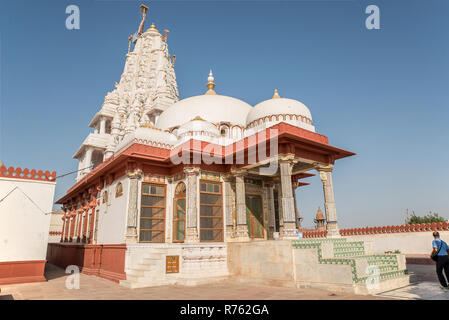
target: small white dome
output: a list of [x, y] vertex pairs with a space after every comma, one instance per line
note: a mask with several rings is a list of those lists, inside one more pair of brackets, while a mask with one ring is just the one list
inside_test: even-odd
[[177, 138], [173, 134], [153, 128], [149, 125], [147, 126], [143, 126], [138, 128], [133, 132], [125, 136], [121, 142], [117, 146], [114, 153], [118, 153], [134, 143], [138, 143], [168, 149], [173, 147], [177, 143]]
[[286, 115], [295, 116], [293, 117], [299, 116], [298, 121], [305, 122], [301, 120], [304, 120], [312, 124], [312, 118], [311, 114], [309, 110], [304, 104], [299, 101], [291, 99], [285, 98], [274, 98], [262, 102], [258, 104], [248, 113], [246, 121], [247, 126], [251, 125], [254, 121], [268, 117], [269, 117], [268, 121], [270, 121], [271, 116]]
[[215, 125], [198, 117], [197, 117], [192, 120], [180, 126], [177, 132], [177, 136], [180, 137], [188, 136], [203, 135], [213, 137], [219, 137], [220, 135], [219, 131]]
[[253, 108], [244, 101], [231, 97], [213, 94], [215, 95], [201, 95], [188, 98], [179, 101], [170, 107], [162, 113], [157, 121], [156, 126], [162, 130], [166, 130], [180, 126], [190, 119], [192, 119], [198, 116], [207, 121], [213, 124], [217, 124], [221, 122], [228, 122], [233, 125], [239, 125], [243, 127], [246, 125], [246, 119], [248, 112]]

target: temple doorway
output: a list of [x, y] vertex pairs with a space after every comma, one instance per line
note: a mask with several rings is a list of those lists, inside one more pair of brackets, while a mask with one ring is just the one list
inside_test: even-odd
[[173, 228], [173, 242], [184, 242], [185, 236], [185, 228], [186, 206], [186, 187], [184, 183], [180, 182], [176, 187], [175, 191], [174, 204]]
[[248, 228], [249, 238], [264, 238], [263, 214], [262, 207], [262, 199], [260, 195], [250, 195], [246, 194], [246, 215]]

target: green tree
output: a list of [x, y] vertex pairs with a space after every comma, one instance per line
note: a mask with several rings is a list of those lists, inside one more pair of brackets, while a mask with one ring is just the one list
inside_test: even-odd
[[415, 224], [428, 223], [432, 223], [445, 222], [446, 220], [445, 218], [438, 215], [438, 213], [434, 213], [430, 212], [426, 215], [424, 216], [417, 216], [413, 211], [412, 215], [406, 219], [406, 224]]

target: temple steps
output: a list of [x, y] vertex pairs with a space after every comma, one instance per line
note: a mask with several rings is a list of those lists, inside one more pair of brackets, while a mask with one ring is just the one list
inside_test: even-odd
[[151, 252], [147, 253], [143, 255], [140, 262], [134, 265], [126, 271], [126, 280], [121, 280], [119, 284], [129, 288], [138, 288], [152, 286], [159, 286], [173, 284], [174, 282], [167, 279], [164, 275], [165, 269], [164, 249], [152, 248]]

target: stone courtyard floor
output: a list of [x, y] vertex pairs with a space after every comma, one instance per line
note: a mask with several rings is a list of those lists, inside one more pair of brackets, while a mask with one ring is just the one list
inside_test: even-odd
[[47, 264], [45, 275], [48, 280], [47, 282], [0, 286], [0, 300], [7, 299], [51, 300], [55, 299], [68, 300], [103, 300], [107, 299], [134, 300], [144, 299], [153, 300], [243, 300], [368, 300], [401, 299], [449, 299], [449, 292], [442, 292], [436, 280], [434, 266], [426, 266], [412, 265], [409, 269], [415, 273], [415, 277], [419, 282], [410, 286], [374, 296], [359, 295], [340, 293], [333, 293], [328, 291], [313, 289], [302, 289], [277, 287], [238, 283], [230, 281], [213, 284], [190, 287], [176, 285], [146, 288], [132, 289], [125, 288], [114, 282], [97, 277], [80, 274], [80, 289], [66, 289], [65, 283], [68, 276], [64, 270], [53, 265]]
[[406, 287], [382, 293], [376, 296], [381, 297], [405, 300], [449, 300], [449, 291], [441, 290], [437, 277], [434, 265], [411, 265], [411, 264], [406, 267], [412, 275], [412, 284]]

